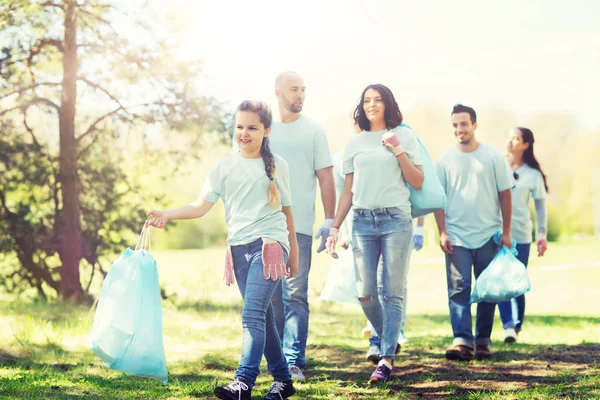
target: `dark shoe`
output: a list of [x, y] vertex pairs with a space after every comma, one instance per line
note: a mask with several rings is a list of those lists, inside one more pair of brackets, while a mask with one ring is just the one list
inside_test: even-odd
[[292, 380], [285, 381], [281, 381], [275, 380], [269, 390], [264, 400], [283, 400], [288, 398], [295, 393], [295, 388], [293, 387]]
[[225, 386], [221, 387], [216, 387], [214, 391], [215, 396], [220, 399], [227, 400], [251, 400], [251, 390], [248, 386], [245, 381], [236, 378]]
[[459, 345], [452, 345], [446, 349], [445, 357], [449, 360], [468, 361], [473, 360], [473, 350], [467, 346]]
[[478, 360], [485, 360], [490, 359], [492, 355], [489, 345], [477, 345], [476, 348], [475, 355], [475, 359]]
[[377, 365], [380, 359], [379, 355], [380, 351], [379, 347], [374, 345], [371, 345], [368, 350], [366, 354], [366, 359], [376, 365]]
[[382, 364], [380, 364], [372, 374], [369, 381], [370, 384], [380, 383], [389, 381], [391, 377], [391, 374], [392, 370], [386, 366]]

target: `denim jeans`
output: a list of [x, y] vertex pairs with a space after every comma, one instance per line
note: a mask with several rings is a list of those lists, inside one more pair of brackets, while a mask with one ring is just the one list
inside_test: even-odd
[[[503, 329], [513, 328], [519, 333], [524, 319], [525, 305], [525, 295], [521, 295], [508, 301], [497, 304], [500, 312], [500, 316], [503, 324]], [[518, 252], [517, 258], [527, 267], [531, 246], [529, 242], [524, 244], [517, 244], [516, 248]]]
[[[381, 341], [380, 356], [393, 359], [403, 318], [405, 289], [411, 249], [412, 231], [411, 216], [402, 212], [397, 207], [370, 210], [364, 209], [354, 209], [352, 239], [359, 299], [365, 315], [370, 322]], [[381, 294], [378, 290], [378, 266], [381, 255], [383, 259], [380, 275]]]
[[306, 357], [305, 353], [308, 333], [309, 319], [308, 288], [308, 281], [311, 264], [312, 244], [312, 236], [296, 233], [299, 249], [299, 260], [298, 269], [295, 275], [289, 278], [284, 278], [273, 296], [273, 304], [275, 312], [276, 325], [282, 342], [285, 356], [289, 365], [294, 365], [302, 369], [306, 368]]
[[[262, 257], [262, 241], [260, 239], [249, 244], [231, 247], [236, 280], [244, 302], [242, 313], [243, 336], [242, 341], [242, 355], [234, 378], [240, 378], [246, 381], [249, 387], [253, 387], [260, 372], [259, 367], [264, 353], [269, 371], [275, 379], [286, 380], [291, 379], [279, 336], [276, 329], [273, 308], [271, 302], [272, 296], [280, 282], [264, 278]], [[284, 249], [284, 255], [287, 263], [287, 253]]]
[[473, 271], [476, 279], [481, 273], [492, 261], [498, 250], [498, 245], [494, 243], [492, 238], [479, 249], [469, 249], [459, 246], [453, 246], [453, 255], [445, 254], [450, 318], [454, 337], [453, 344], [466, 346], [473, 349], [474, 345], [489, 345], [491, 335], [496, 304], [483, 302], [477, 303], [476, 326], [475, 338], [472, 332], [472, 322], [470, 298], [471, 292], [471, 276]]
[[[407, 295], [407, 284], [405, 284], [403, 291], [403, 298], [401, 314], [400, 331], [403, 332], [405, 327], [406, 319]], [[371, 337], [369, 338], [369, 342], [370, 346], [376, 346], [381, 349], [381, 340], [373, 327], [369, 321], [368, 323], [371, 329]], [[380, 262], [378, 274], [378, 292], [380, 297], [380, 301], [382, 301], [381, 294], [383, 289], [381, 279], [383, 268], [383, 264], [381, 260]]]

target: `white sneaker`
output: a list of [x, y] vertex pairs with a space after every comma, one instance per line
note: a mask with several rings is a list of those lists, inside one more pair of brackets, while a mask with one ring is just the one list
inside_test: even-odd
[[371, 326], [367, 321], [367, 325], [362, 329], [361, 336], [364, 339], [369, 339], [372, 335]]
[[379, 347], [375, 346], [376, 345], [371, 345], [368, 350], [366, 354], [366, 359], [376, 365], [378, 364], [380, 359], [379, 355], [380, 351]]
[[304, 382], [306, 379], [302, 371], [299, 367], [294, 365], [290, 365], [288, 368], [291, 375], [291, 379], [294, 381]]
[[404, 336], [404, 332], [402, 331], [401, 331], [398, 339], [398, 343], [402, 345], [410, 342], [409, 339]]
[[518, 342], [517, 341], [518, 335], [514, 328], [508, 328], [504, 330], [505, 337], [504, 338], [504, 343], [510, 344]]

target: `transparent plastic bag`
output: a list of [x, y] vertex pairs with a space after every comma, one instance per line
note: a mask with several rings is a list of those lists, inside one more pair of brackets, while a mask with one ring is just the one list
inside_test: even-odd
[[351, 250], [343, 250], [339, 253], [339, 258], [331, 260], [326, 283], [320, 295], [321, 299], [334, 302], [358, 304], [358, 292], [355, 275], [353, 256]]
[[166, 384], [168, 379], [162, 333], [162, 306], [156, 261], [149, 252], [149, 227], [143, 229], [135, 251], [127, 248], [113, 264], [103, 283], [90, 335], [89, 346], [100, 358], [108, 368], [134, 375], [154, 378]]
[[526, 268], [516, 257], [513, 251], [506, 248], [506, 246], [502, 246], [501, 250], [497, 254], [491, 262], [484, 270], [477, 279], [470, 299], [471, 303], [481, 302], [496, 303], [503, 302], [519, 296], [531, 290], [531, 285], [528, 276]]

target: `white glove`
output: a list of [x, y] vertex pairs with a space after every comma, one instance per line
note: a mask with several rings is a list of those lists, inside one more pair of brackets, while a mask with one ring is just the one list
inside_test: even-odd
[[339, 258], [338, 257], [337, 252], [336, 254], [335, 249], [338, 239], [338, 235], [339, 231], [337, 228], [333, 227], [329, 229], [329, 235], [326, 242], [326, 247], [329, 254], [335, 259]]
[[326, 247], [326, 242], [329, 235], [331, 229], [333, 225], [334, 219], [330, 218], [326, 218], [323, 222], [319, 228], [317, 233], [315, 237], [317, 239], [321, 238], [321, 242], [317, 250], [317, 254], [323, 251]]
[[382, 140], [382, 144], [386, 147], [397, 156], [398, 156], [405, 152], [398, 138], [393, 131], [389, 131], [383, 135]]

